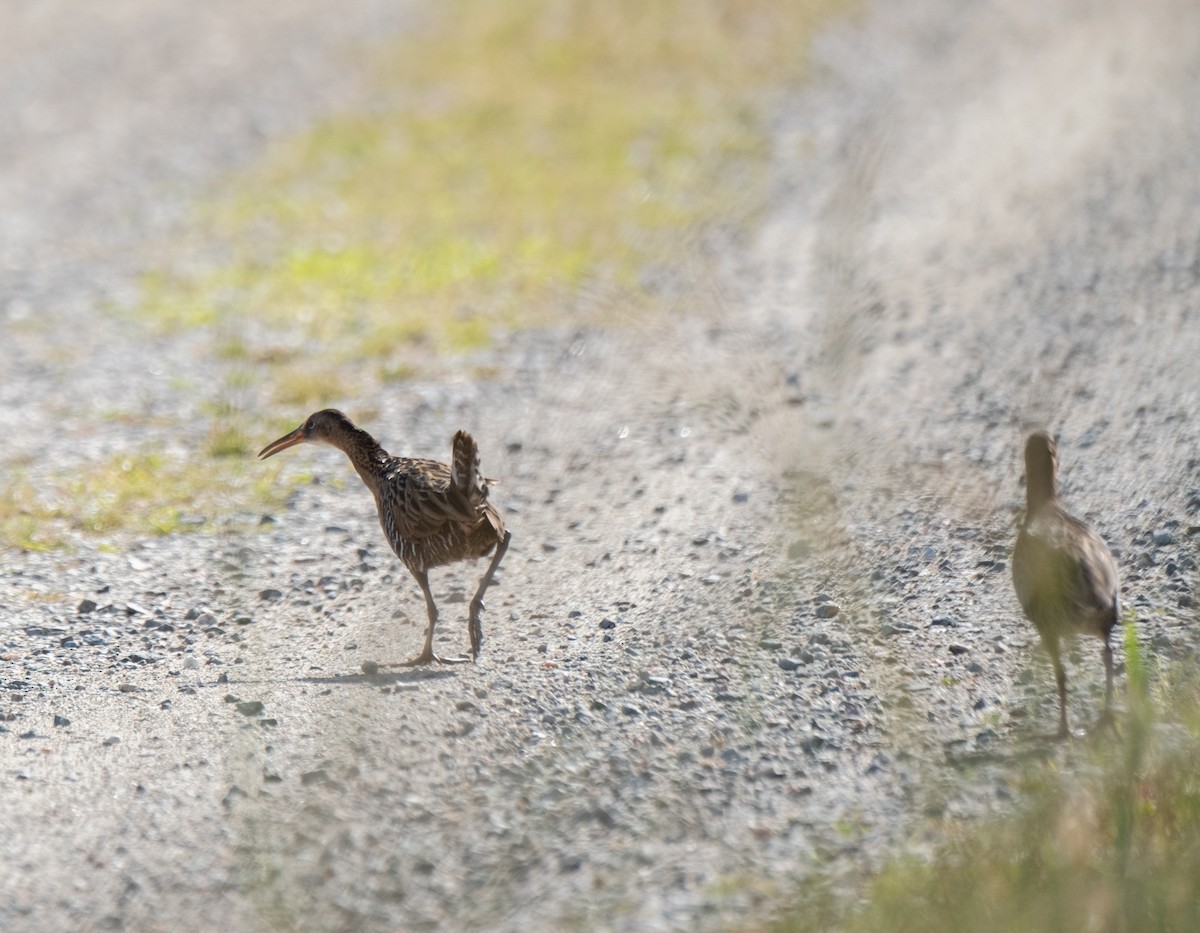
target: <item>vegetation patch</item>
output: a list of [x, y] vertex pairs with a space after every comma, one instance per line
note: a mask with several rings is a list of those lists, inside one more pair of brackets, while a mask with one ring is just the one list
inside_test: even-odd
[[1063, 760], [1056, 758], [1033, 769], [1025, 777], [1026, 810], [1016, 818], [982, 826], [945, 825], [945, 841], [930, 858], [906, 857], [893, 860], [853, 900], [832, 892], [831, 886], [814, 885], [797, 909], [773, 928], [780, 933], [812, 931], [1014, 931], [1179, 931], [1200, 929], [1200, 680], [1193, 674], [1160, 677], [1157, 697], [1152, 697], [1132, 621], [1125, 628], [1129, 715], [1121, 721], [1119, 735], [1097, 734]]

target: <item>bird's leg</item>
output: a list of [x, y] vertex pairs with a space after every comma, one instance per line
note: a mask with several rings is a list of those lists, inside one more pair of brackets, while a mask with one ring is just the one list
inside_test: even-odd
[[1106, 676], [1106, 692], [1104, 709], [1096, 723], [1094, 729], [1106, 727], [1116, 730], [1116, 725], [1111, 706], [1113, 689], [1114, 671], [1113, 653], [1110, 641], [1110, 633], [1105, 633], [1104, 637], [1103, 654]]
[[1071, 734], [1068, 723], [1066, 709], [1067, 692], [1066, 685], [1066, 674], [1060, 656], [1058, 638], [1052, 636], [1046, 639], [1046, 646], [1051, 658], [1054, 669], [1060, 704], [1060, 717], [1059, 728], [1055, 738], [1060, 740], [1070, 738]]
[[1106, 712], [1111, 709], [1114, 677], [1114, 670], [1113, 653], [1108, 634], [1106, 632], [1103, 648], [1103, 656], [1105, 665], [1106, 677], [1106, 685], [1105, 708]]
[[428, 664], [432, 662], [445, 663], [460, 663], [468, 659], [462, 658], [447, 659], [434, 654], [432, 646], [435, 628], [438, 618], [438, 613], [429, 584], [427, 570], [411, 570], [420, 587], [426, 602], [428, 618], [428, 625], [425, 635], [425, 641], [421, 654], [401, 664], [401, 666], [415, 666]]
[[499, 542], [489, 565], [481, 579], [475, 595], [470, 603], [469, 618], [469, 633], [471, 645], [471, 654], [473, 660], [477, 658], [481, 648], [482, 636], [480, 614], [484, 607], [483, 600], [484, 593], [491, 583], [495, 572], [508, 547], [511, 537], [511, 531], [506, 531], [504, 538]]

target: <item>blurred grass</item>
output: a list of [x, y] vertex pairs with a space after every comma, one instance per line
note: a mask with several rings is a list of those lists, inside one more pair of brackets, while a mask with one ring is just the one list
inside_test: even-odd
[[980, 826], [945, 825], [945, 840], [929, 859], [907, 856], [892, 860], [851, 899], [828, 883], [815, 882], [789, 914], [771, 928], [779, 933], [807, 933], [811, 931], [1014, 931], [1187, 931], [1200, 929], [1200, 680], [1192, 669], [1161, 677], [1157, 698], [1150, 695], [1145, 664], [1131, 618], [1125, 625], [1128, 715], [1121, 719], [1119, 740], [1106, 733], [1088, 742], [1064, 768], [1058, 758], [1030, 770], [1024, 780], [1025, 809], [1017, 817]]
[[147, 276], [141, 312], [165, 328], [194, 328], [237, 318], [285, 333], [339, 363], [380, 360], [379, 376], [400, 365], [396, 355], [454, 353], [489, 345], [496, 327], [530, 326], [577, 313], [600, 292], [600, 315], [625, 313], [653, 299], [659, 270], [681, 260], [689, 231], [716, 223], [742, 224], [762, 204], [769, 152], [769, 92], [801, 79], [814, 29], [849, 4], [844, 0], [666, 0], [650, 4], [621, 0], [600, 4], [572, 0], [457, 1], [430, 8], [412, 35], [378, 55], [373, 112], [333, 118], [298, 138], [280, 142], [206, 212], [203, 231], [229, 260], [192, 276], [163, 271]]
[[[225, 514], [269, 507], [279, 496], [249, 456], [278, 433], [272, 409], [296, 422], [306, 413], [420, 374], [431, 358], [490, 346], [497, 328], [527, 327], [584, 314], [592, 322], [650, 310], [664, 279], [685, 264], [695, 233], [715, 225], [740, 229], [763, 203], [770, 151], [771, 94], [803, 79], [810, 39], [819, 24], [851, 5], [845, 0], [671, 0], [598, 4], [574, 0], [457, 0], [425, 9], [410, 35], [368, 54], [370, 110], [327, 119], [305, 134], [275, 142], [261, 161], [233, 179], [175, 241], [165, 244], [161, 268], [146, 275], [135, 315], [160, 333], [201, 333], [218, 375], [209, 384], [188, 387], [209, 396], [204, 422], [186, 425], [196, 446], [182, 455], [135, 451], [74, 473], [14, 473], [0, 490], [0, 541], [25, 549], [61, 545], [75, 535], [111, 535], [120, 530], [165, 533], [208, 525]], [[486, 359], [467, 370], [478, 378], [496, 371]]]

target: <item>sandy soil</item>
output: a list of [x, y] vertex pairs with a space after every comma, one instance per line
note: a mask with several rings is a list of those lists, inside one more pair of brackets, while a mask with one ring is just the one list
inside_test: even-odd
[[[365, 676], [362, 661], [399, 661], [420, 644], [420, 594], [383, 543], [369, 499], [335, 450], [289, 451], [295, 467], [321, 475], [254, 535], [191, 535], [132, 542], [127, 551], [0, 555], [0, 808], [8, 869], [0, 880], [0, 924], [6, 929], [703, 929], [755, 923], [813, 870], [851, 868], [927, 838], [930, 815], [971, 816], [1012, 807], [1014, 768], [1055, 718], [1049, 667], [1011, 592], [1007, 565], [1020, 489], [1019, 445], [1034, 425], [1059, 433], [1067, 502], [1099, 528], [1121, 560], [1124, 598], [1163, 669], [1194, 657], [1200, 373], [1200, 11], [1188, 2], [882, 3], [821, 39], [817, 77], [779, 113], [772, 208], [752, 240], [701, 247], [677, 294], [682, 313], [609, 333], [568, 328], [513, 336], [492, 351], [496, 380], [415, 384], [388, 398], [345, 401], [393, 452], [443, 457], [456, 427], [474, 432], [515, 535], [486, 613], [484, 654], [474, 667]], [[365, 0], [332, 28], [318, 5], [214, 4], [200, 15], [128, 1], [85, 16], [55, 4], [0, 13], [0, 121], [15, 128], [0, 151], [4, 331], [0, 360], [4, 463], [128, 440], [95, 430], [80, 399], [126, 395], [145, 409], [184, 405], [163, 373], [203, 367], [187, 343], [153, 342], [99, 313], [127, 293], [146, 244], [184, 216], [190, 199], [277, 134], [356, 99], [339, 59], [362, 38], [403, 24]], [[443, 651], [465, 647], [464, 600], [480, 567], [436, 573]], [[1072, 708], [1081, 724], [1096, 713], [1103, 682], [1097, 646], [1083, 642], [1071, 660]], [[87, 337], [63, 359], [61, 326]]]

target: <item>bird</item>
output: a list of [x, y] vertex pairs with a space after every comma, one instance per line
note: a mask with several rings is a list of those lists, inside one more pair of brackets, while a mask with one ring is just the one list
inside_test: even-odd
[[325, 409], [311, 414], [299, 427], [264, 447], [257, 457], [261, 461], [297, 444], [317, 442], [331, 445], [343, 451], [374, 498], [380, 523], [392, 550], [417, 581], [425, 600], [428, 620], [422, 652], [399, 666], [463, 663], [467, 657], [444, 658], [432, 651], [438, 613], [427, 576], [430, 569], [493, 554], [469, 607], [470, 661], [477, 660], [482, 644], [481, 612], [484, 608], [483, 597], [512, 539], [500, 513], [489, 499], [489, 486], [496, 482], [481, 476], [477, 444], [469, 433], [460, 429], [452, 438], [450, 463], [392, 456], [368, 432], [360, 428], [338, 409]]
[[1059, 699], [1059, 726], [1056, 738], [1063, 739], [1072, 736], [1068, 723], [1066, 677], [1060, 654], [1060, 638], [1080, 633], [1095, 635], [1101, 639], [1106, 676], [1105, 706], [1096, 727], [1113, 724], [1111, 708], [1114, 672], [1111, 634], [1120, 616], [1118, 569], [1110, 549], [1092, 528], [1065, 510], [1060, 499], [1057, 475], [1057, 450], [1055, 441], [1046, 431], [1036, 431], [1028, 437], [1025, 447], [1027, 509], [1019, 527], [1012, 560], [1013, 585], [1024, 614], [1036, 627], [1053, 664]]

